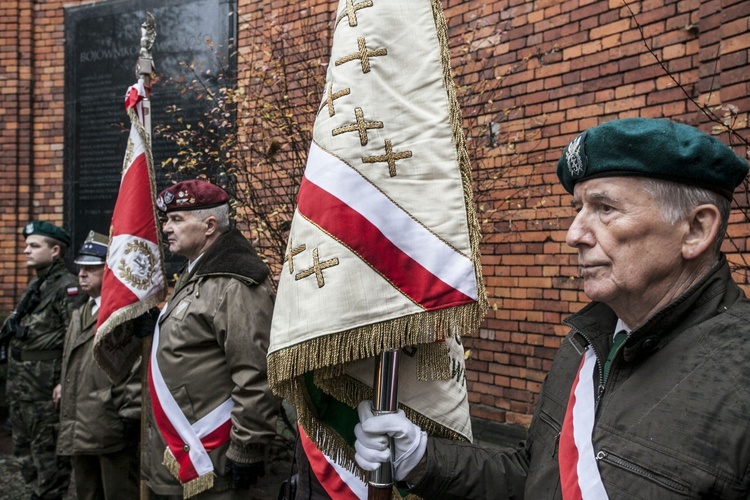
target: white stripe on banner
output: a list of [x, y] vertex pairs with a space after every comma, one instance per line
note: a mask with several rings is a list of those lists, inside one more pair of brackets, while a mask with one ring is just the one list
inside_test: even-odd
[[579, 457], [577, 467], [578, 480], [583, 500], [607, 500], [608, 497], [600, 476], [592, 442], [595, 417], [595, 390], [593, 378], [594, 371], [597, 361], [593, 348], [589, 347], [586, 351], [584, 362], [579, 374], [579, 381], [575, 391], [575, 404], [572, 411], [573, 421], [573, 436]]
[[[158, 319], [152, 340], [151, 363], [152, 378], [159, 402], [168, 418], [180, 437], [190, 448], [189, 455], [195, 469], [199, 476], [206, 474], [213, 471], [213, 464], [200, 439], [216, 429], [230, 418], [233, 405], [231, 398], [192, 425], [191, 425], [174, 399], [167, 386], [159, 370], [156, 356], [158, 349], [160, 331]], [[159, 320], [168, 307], [166, 303], [160, 315]]]
[[356, 171], [334, 156], [328, 153], [313, 142], [310, 151], [304, 176], [310, 181], [339, 199], [366, 218], [374, 225], [394, 244], [410, 257], [444, 282], [473, 299], [478, 301], [478, 294], [474, 267], [471, 259], [455, 250], [406, 213]]

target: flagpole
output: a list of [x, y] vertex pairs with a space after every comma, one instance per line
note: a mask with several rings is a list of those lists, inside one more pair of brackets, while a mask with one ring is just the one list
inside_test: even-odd
[[[384, 350], [375, 360], [375, 371], [374, 375], [372, 408], [374, 416], [398, 412], [398, 371], [399, 349]], [[392, 496], [393, 482], [393, 459], [388, 462], [381, 463], [379, 468], [369, 473], [368, 488], [368, 500], [390, 500]], [[393, 454], [393, 442], [390, 447]]]
[[[151, 51], [156, 37], [156, 23], [152, 14], [147, 11], [147, 19], [141, 25], [140, 53], [136, 65], [136, 78], [143, 79], [145, 94], [142, 102], [143, 116], [144, 121], [143, 125], [148, 137], [148, 148], [150, 149], [152, 133], [151, 106], [151, 77], [154, 67]], [[140, 463], [144, 464], [144, 459], [147, 423], [146, 401], [149, 401], [148, 388], [148, 361], [152, 345], [152, 336], [145, 336], [142, 343], [141, 384], [141, 423], [140, 446]], [[145, 480], [140, 479], [140, 500], [146, 500], [150, 499], [150, 491]], [[149, 176], [152, 171], [149, 167]]]

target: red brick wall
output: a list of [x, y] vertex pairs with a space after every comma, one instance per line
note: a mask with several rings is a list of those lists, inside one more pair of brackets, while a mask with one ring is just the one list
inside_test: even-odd
[[[25, 220], [29, 211], [29, 173], [27, 168], [31, 154], [29, 146], [31, 130], [30, 124], [31, 78], [30, 53], [32, 45], [30, 28], [31, 20], [30, 2], [4, 2], [0, 8], [0, 76], [3, 80], [0, 95], [0, 170], [3, 182], [0, 186], [0, 240], [3, 279], [0, 283], [0, 294], [5, 297], [15, 297], [26, 278], [17, 274], [25, 272], [17, 257], [17, 249], [22, 240], [16, 235], [20, 220]], [[3, 309], [7, 311], [8, 307], [5, 303]]]
[[[3, 278], [0, 282], [0, 310], [8, 312], [28, 280], [24, 257], [20, 252], [23, 242], [19, 229], [32, 218], [46, 219], [62, 225], [63, 199], [62, 181], [63, 129], [63, 74], [64, 54], [62, 2], [3, 1], [0, 10], [0, 77], [2, 81], [0, 93], [0, 150], [0, 171], [2, 178], [0, 185], [0, 227], [1, 241], [0, 268]], [[76, 2], [64, 2], [69, 6]]]
[[[745, 121], [750, 107], [750, 2], [743, 0], [649, 0], [628, 2], [631, 12], [623, 1], [557, 0], [442, 0], [449, 23], [453, 62], [478, 183], [477, 200], [485, 234], [482, 250], [485, 280], [492, 308], [481, 329], [465, 341], [471, 353], [467, 368], [473, 415], [501, 422], [528, 424], [535, 399], [559, 343], [566, 332], [560, 321], [588, 301], [580, 290], [574, 252], [564, 244], [565, 233], [573, 215], [568, 196], [557, 183], [554, 169], [563, 147], [582, 130], [608, 120], [632, 116], [666, 117], [696, 125], [709, 132], [714, 125], [698, 111], [697, 103], [708, 104], [721, 117], [728, 105], [736, 106], [739, 135], [749, 137]], [[0, 310], [10, 310], [28, 276], [17, 251], [21, 242], [17, 228], [30, 218], [46, 218], [62, 224], [63, 64], [63, 7], [72, 1], [50, 0], [43, 2], [5, 1], [0, 8], [0, 135], [2, 182], [0, 186], [0, 273]], [[239, 50], [248, 50], [253, 41], [246, 24], [264, 26], [272, 17], [293, 38], [307, 24], [319, 25], [323, 34], [337, 2], [314, 0], [300, 2], [240, 0]], [[729, 230], [733, 242], [724, 246], [732, 262], [744, 264], [748, 224], [738, 211]], [[499, 126], [497, 146], [489, 144], [489, 124]], [[744, 149], [735, 138], [736, 152], [745, 157]], [[737, 195], [737, 202], [747, 207], [747, 197]], [[747, 276], [737, 273], [737, 279], [747, 286]], [[682, 89], [667, 75], [668, 70]]]
[[[696, 125], [709, 132], [713, 126], [693, 102], [737, 106], [740, 136], [749, 137], [745, 121], [750, 107], [750, 69], [747, 64], [750, 45], [750, 3], [736, 0], [701, 2], [697, 0], [628, 2], [632, 12], [620, 1], [558, 0], [478, 2], [448, 0], [444, 8], [452, 30], [453, 60], [460, 84], [470, 88], [463, 115], [476, 142], [484, 141], [490, 121], [500, 125], [500, 147], [482, 147], [475, 166], [476, 178], [494, 180], [495, 189], [479, 195], [484, 205], [485, 237], [482, 251], [487, 289], [493, 307], [480, 331], [465, 342], [472, 351], [467, 370], [473, 415], [503, 422], [528, 424], [536, 397], [560, 340], [567, 332], [560, 320], [588, 302], [580, 290], [574, 253], [565, 243], [565, 231], [573, 217], [569, 195], [556, 183], [555, 166], [564, 146], [581, 131], [611, 119], [636, 116], [666, 117]], [[730, 260], [742, 264], [748, 226], [738, 213], [730, 233], [736, 246], [725, 244]], [[735, 275], [745, 285], [749, 282], [744, 272]], [[736, 152], [745, 157], [745, 147], [737, 145]], [[737, 196], [738, 201], [747, 207], [746, 196]]]

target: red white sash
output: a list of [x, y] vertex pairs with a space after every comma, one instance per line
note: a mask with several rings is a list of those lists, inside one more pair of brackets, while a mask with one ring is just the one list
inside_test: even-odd
[[563, 423], [559, 446], [559, 465], [563, 500], [606, 500], [608, 497], [599, 472], [592, 441], [592, 436], [595, 420], [595, 396], [596, 392], [593, 377], [597, 359], [593, 349], [589, 346], [586, 350], [572, 387]]
[[298, 430], [302, 446], [311, 468], [316, 477], [331, 498], [338, 500], [366, 500], [368, 496], [368, 487], [360, 478], [331, 459], [316, 447], [315, 443], [307, 436], [302, 427], [298, 425]]
[[[185, 499], [213, 486], [213, 465], [208, 453], [230, 440], [231, 422], [230, 418], [233, 405], [231, 397], [197, 422], [190, 424], [169, 390], [159, 369], [156, 355], [158, 350], [160, 329], [157, 321], [154, 334], [149, 366], [149, 385], [155, 421], [167, 445], [165, 456], [165, 464], [184, 486]], [[168, 452], [174, 460], [174, 464], [169, 464]], [[169, 308], [166, 304], [161, 314]]]

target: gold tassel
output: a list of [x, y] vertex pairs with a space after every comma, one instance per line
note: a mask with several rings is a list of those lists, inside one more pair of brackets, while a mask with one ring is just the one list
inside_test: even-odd
[[177, 479], [179, 479], [179, 473], [180, 465], [170, 451], [169, 448], [165, 448], [165, 450], [162, 463], [173, 476]]
[[[213, 487], [215, 478], [215, 472], [210, 472], [182, 484], [183, 488], [183, 498], [188, 499]], [[162, 463], [173, 476], [179, 480], [180, 465], [168, 448], [166, 448], [164, 454]]]
[[214, 484], [215, 474], [214, 472], [210, 472], [195, 479], [191, 480], [186, 483], [183, 483], [183, 499], [187, 499], [212, 488]]

